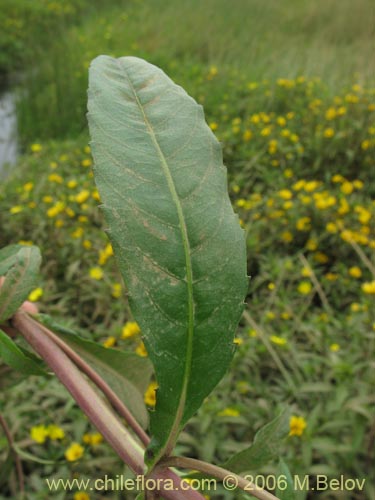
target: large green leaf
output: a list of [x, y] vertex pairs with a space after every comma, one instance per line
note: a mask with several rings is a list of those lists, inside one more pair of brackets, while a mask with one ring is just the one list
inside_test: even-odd
[[224, 465], [224, 467], [236, 473], [240, 473], [258, 470], [272, 460], [278, 457], [281, 445], [283, 441], [289, 433], [290, 410], [286, 409], [282, 413], [269, 423], [262, 427], [256, 434], [252, 445], [231, 457]]
[[220, 145], [205, 122], [202, 108], [158, 68], [138, 58], [128, 57], [117, 59], [101, 55], [93, 61], [90, 70], [88, 116], [95, 164], [94, 172], [115, 254], [128, 289], [131, 308], [144, 333], [147, 350], [154, 365], [159, 386], [156, 408], [151, 417], [152, 443], [146, 458], [151, 466], [165, 453], [170, 451], [181, 429], [226, 372], [234, 351], [233, 335], [242, 311], [247, 287], [245, 238], [237, 217], [233, 212], [227, 192], [227, 178]]
[[7, 262], [12, 261], [10, 267], [6, 273], [4, 282], [0, 290], [0, 323], [10, 318], [17, 310], [27, 298], [30, 292], [38, 283], [38, 276], [41, 259], [40, 250], [34, 246], [24, 246], [19, 249], [17, 253], [8, 256]]
[[148, 424], [148, 413], [144, 403], [143, 396], [150, 381], [153, 369], [150, 361], [146, 358], [141, 357], [134, 353], [121, 351], [116, 349], [106, 348], [94, 342], [84, 339], [71, 330], [59, 324], [51, 318], [45, 315], [39, 315], [39, 319], [58, 336], [74, 349], [108, 384], [117, 395], [125, 404], [141, 425], [146, 428]]
[[40, 361], [34, 356], [16, 345], [12, 339], [8, 337], [8, 335], [0, 329], [0, 358], [9, 366], [17, 371], [26, 375], [42, 375], [46, 376], [47, 374], [41, 366]]
[[1, 249], [0, 250], [0, 276], [2, 276], [13, 266], [16, 261], [16, 256], [20, 249], [25, 247], [18, 244], [12, 244], [14, 245], [9, 245]]

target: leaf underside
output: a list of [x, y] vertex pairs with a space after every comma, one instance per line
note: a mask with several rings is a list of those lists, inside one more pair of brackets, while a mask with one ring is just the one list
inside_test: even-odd
[[162, 455], [170, 452], [181, 429], [226, 372], [234, 351], [233, 336], [242, 311], [247, 288], [245, 237], [228, 198], [226, 170], [223, 165], [220, 145], [205, 122], [202, 108], [158, 68], [138, 58], [128, 57], [117, 59], [100, 55], [90, 66], [88, 116], [95, 165], [94, 170], [96, 183], [100, 193], [109, 234], [121, 272], [128, 288], [130, 305], [135, 318], [141, 326], [146, 347], [154, 366], [159, 387], [155, 411], [151, 415], [152, 442], [147, 454], [149, 465], [153, 465]]

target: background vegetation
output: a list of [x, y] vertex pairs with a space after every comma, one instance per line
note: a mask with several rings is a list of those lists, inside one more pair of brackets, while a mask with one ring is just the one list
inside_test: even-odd
[[[324, 474], [367, 479], [365, 491], [310, 493], [309, 498], [374, 499], [373, 472], [375, 429], [374, 425], [375, 263], [374, 204], [375, 86], [372, 52], [374, 4], [370, 0], [280, 1], [169, 0], [92, 2], [3, 0], [0, 18], [0, 70], [7, 79], [21, 81], [16, 90], [19, 132], [24, 154], [0, 188], [0, 246], [21, 241], [40, 245], [44, 259], [42, 282], [32, 297], [42, 310], [110, 347], [134, 349], [145, 356], [140, 332], [134, 327], [126, 299], [126, 287], [121, 280], [103, 229], [99, 197], [93, 182], [85, 114], [88, 64], [98, 54], [141, 56], [160, 66], [204, 106], [208, 123], [222, 143], [231, 198], [247, 233], [250, 282], [247, 309], [235, 338], [238, 345], [232, 370], [194, 418], [182, 436], [178, 452], [219, 463], [252, 440], [257, 429], [273, 418], [288, 403], [301, 424], [285, 443], [282, 452], [293, 474]], [[120, 493], [48, 492], [45, 477], [96, 477], [123, 472], [122, 466], [57, 382], [34, 379], [9, 388], [11, 377], [2, 367], [0, 409], [9, 421], [19, 449], [23, 453], [28, 499], [129, 498]], [[16, 485], [14, 475], [3, 474], [3, 498], [15, 497]], [[79, 443], [82, 449], [72, 461], [71, 443]], [[6, 454], [6, 440], [0, 435], [0, 456]], [[258, 473], [274, 472], [276, 464], [271, 464]], [[242, 498], [224, 491], [221, 498]], [[146, 398], [152, 406], [152, 390]]]

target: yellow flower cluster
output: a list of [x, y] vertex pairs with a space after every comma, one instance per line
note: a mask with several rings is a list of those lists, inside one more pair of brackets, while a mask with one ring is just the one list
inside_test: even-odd
[[30, 436], [32, 440], [39, 444], [43, 444], [46, 440], [48, 438], [52, 440], [60, 440], [64, 439], [65, 435], [64, 430], [58, 426], [53, 424], [47, 425], [49, 426], [41, 425], [35, 426], [31, 428], [30, 432]]

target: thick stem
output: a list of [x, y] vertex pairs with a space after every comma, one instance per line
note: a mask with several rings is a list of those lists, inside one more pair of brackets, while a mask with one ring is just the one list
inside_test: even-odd
[[41, 324], [33, 318], [27, 317], [23, 320], [36, 323], [53, 342], [58, 345], [80, 370], [86, 374], [103, 393], [111, 404], [126, 421], [140, 439], [145, 446], [149, 445], [150, 439], [143, 429], [138, 423], [125, 405], [110, 387], [98, 374], [93, 368], [89, 365], [67, 344], [57, 335], [46, 327], [45, 325]]
[[[44, 360], [71, 394], [79, 406], [123, 461], [138, 475], [144, 475], [145, 467], [143, 456], [143, 450], [124, 427], [121, 422], [84, 377], [75, 365], [50, 336], [46, 334], [45, 329], [36, 321], [30, 321], [30, 317], [26, 313], [19, 311], [13, 317], [13, 325], [22, 335], [29, 344]], [[180, 488], [181, 480], [172, 470], [164, 469], [151, 475], [155, 479], [160, 479], [160, 492], [165, 500], [204, 500], [203, 496], [198, 492], [192, 489]], [[169, 483], [173, 483], [173, 488], [169, 488]]]
[[71, 394], [86, 415], [121, 458], [128, 464], [135, 473], [140, 474], [144, 473], [143, 451], [106, 404], [67, 356], [55, 342], [45, 334], [38, 323], [22, 312], [17, 312], [13, 318], [13, 324], [31, 346], [44, 360]]
[[[263, 489], [258, 487], [254, 484], [242, 477], [230, 471], [225, 469], [200, 460], [183, 457], [172, 457], [174, 456], [163, 459], [159, 464], [161, 466], [186, 468], [196, 470], [208, 475], [218, 478], [229, 486], [234, 484], [239, 488], [243, 489], [247, 493], [261, 500], [279, 500], [276, 496]], [[232, 491], [235, 488], [231, 488]]]
[[20, 458], [15, 450], [13, 446], [13, 438], [10, 430], [4, 417], [0, 413], [0, 427], [2, 427], [10, 449], [14, 457], [17, 474], [20, 493], [22, 498], [24, 497], [24, 478], [22, 464]]

